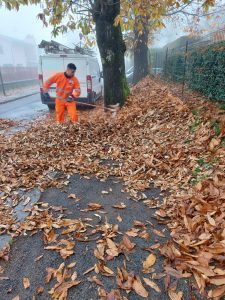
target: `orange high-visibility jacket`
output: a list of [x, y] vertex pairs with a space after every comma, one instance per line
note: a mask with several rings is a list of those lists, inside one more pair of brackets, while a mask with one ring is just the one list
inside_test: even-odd
[[[52, 84], [56, 83], [56, 98], [62, 100], [66, 99], [67, 98], [72, 95], [72, 96], [76, 98], [79, 97], [80, 93], [81, 93], [80, 88], [80, 84], [77, 78], [74, 76], [70, 78], [67, 78], [64, 73], [57, 73], [51, 77], [44, 83], [43, 88], [45, 92], [45, 90], [47, 91]], [[75, 90], [75, 93], [73, 93], [73, 90]]]

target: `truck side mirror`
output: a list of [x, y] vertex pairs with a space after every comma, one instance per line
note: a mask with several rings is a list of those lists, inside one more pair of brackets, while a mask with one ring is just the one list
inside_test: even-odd
[[100, 78], [103, 78], [103, 71], [101, 71], [100, 74]]

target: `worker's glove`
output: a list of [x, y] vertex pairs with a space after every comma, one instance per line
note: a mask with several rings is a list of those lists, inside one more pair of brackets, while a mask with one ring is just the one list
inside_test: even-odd
[[75, 99], [71, 96], [70, 95], [67, 99], [67, 103], [68, 101], [69, 103], [73, 101]]

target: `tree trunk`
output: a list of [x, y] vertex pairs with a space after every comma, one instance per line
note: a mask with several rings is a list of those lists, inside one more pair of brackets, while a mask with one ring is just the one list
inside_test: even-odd
[[120, 25], [114, 26], [115, 17], [119, 14], [120, 10], [120, 2], [117, 0], [108, 0], [100, 2], [99, 0], [95, 0], [95, 12], [93, 15], [96, 26], [96, 30], [97, 42], [99, 49], [101, 57], [103, 69], [104, 83], [104, 97], [106, 106], [113, 105], [119, 103], [121, 107], [125, 102], [126, 99], [129, 94], [129, 90], [125, 74], [125, 70], [124, 55], [126, 48], [123, 39]]
[[147, 25], [143, 24], [143, 33], [141, 34], [140, 35], [138, 30], [135, 30], [135, 37], [134, 56], [134, 66], [133, 83], [136, 84], [148, 74], [148, 35], [149, 31]]

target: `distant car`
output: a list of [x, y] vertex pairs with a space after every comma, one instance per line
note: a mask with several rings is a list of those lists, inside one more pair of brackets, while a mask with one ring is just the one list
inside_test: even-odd
[[133, 78], [134, 66], [133, 66], [126, 71], [126, 76], [128, 84], [132, 84], [133, 80]]
[[163, 68], [151, 68], [151, 74], [156, 75], [161, 74], [163, 72]]
[[51, 76], [58, 72], [64, 72], [68, 63], [74, 63], [77, 67], [76, 76], [80, 82], [81, 90], [81, 94], [77, 101], [94, 104], [97, 99], [101, 97], [103, 93], [102, 79], [102, 72], [100, 72], [100, 68], [98, 62], [96, 58], [88, 55], [76, 54], [46, 54], [40, 56], [39, 61], [39, 72], [40, 88], [42, 103], [47, 105], [50, 109], [54, 109], [55, 105], [56, 91], [56, 85], [51, 86], [49, 92], [51, 98], [47, 99], [43, 97], [42, 88], [43, 83]]

